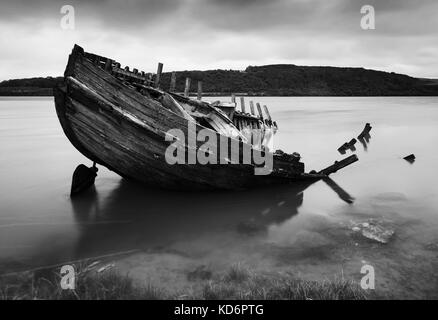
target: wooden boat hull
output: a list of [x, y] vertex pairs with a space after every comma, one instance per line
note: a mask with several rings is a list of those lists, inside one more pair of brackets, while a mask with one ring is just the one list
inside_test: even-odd
[[[299, 180], [315, 180], [321, 177], [298, 173], [273, 173], [269, 175], [254, 175], [254, 165], [236, 164], [168, 164], [165, 159], [165, 153], [170, 143], [165, 138], [167, 130], [178, 128], [187, 134], [188, 120], [172, 112], [153, 99], [148, 99], [139, 92], [127, 86], [120, 80], [85, 58], [82, 48], [76, 46], [69, 58], [63, 86], [55, 88], [55, 102], [57, 114], [65, 134], [71, 142], [81, 153], [92, 161], [104, 166], [124, 177], [140, 181], [145, 184], [167, 188], [178, 189], [241, 189], [255, 186], [293, 182]], [[205, 129], [197, 124], [196, 130]], [[197, 148], [202, 144], [198, 142]]]

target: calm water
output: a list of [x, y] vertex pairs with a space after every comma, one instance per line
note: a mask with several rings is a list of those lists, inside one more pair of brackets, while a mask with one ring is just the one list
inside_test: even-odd
[[[301, 154], [308, 170], [322, 168], [343, 157], [336, 151], [339, 146], [359, 134], [366, 122], [372, 123], [371, 138], [366, 146], [356, 145], [359, 162], [333, 175], [332, 179], [355, 199], [354, 205], [345, 202], [323, 181], [306, 188], [291, 186], [236, 193], [189, 193], [152, 190], [123, 180], [115, 174], [101, 167], [94, 189], [72, 202], [69, 193], [72, 172], [79, 163], [91, 164], [76, 151], [65, 137], [58, 122], [52, 98], [0, 98], [0, 274], [30, 269], [93, 257], [109, 255], [124, 270], [139, 278], [165, 285], [183, 286], [188, 272], [203, 264], [218, 270], [236, 262], [242, 262], [257, 270], [286, 272], [308, 279], [324, 279], [338, 273], [357, 280], [361, 278], [360, 269], [363, 264], [371, 264], [376, 270], [376, 290], [395, 297], [438, 297], [438, 184], [437, 180], [438, 140], [438, 98], [278, 98], [264, 97], [254, 99], [268, 105], [280, 128], [276, 141], [277, 147], [289, 152], [297, 151]], [[387, 245], [377, 243], [352, 230], [355, 223], [368, 221], [373, 219], [396, 232]], [[401, 158], [412, 153], [418, 157], [414, 164], [408, 163]]]

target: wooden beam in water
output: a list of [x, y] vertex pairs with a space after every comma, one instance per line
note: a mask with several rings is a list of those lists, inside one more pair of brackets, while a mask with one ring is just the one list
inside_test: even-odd
[[198, 81], [197, 96], [197, 100], [202, 100], [202, 81]]
[[245, 100], [243, 96], [240, 97], [241, 105], [241, 109], [242, 113], [246, 113], [245, 106]]
[[354, 154], [340, 161], [334, 161], [336, 162], [332, 165], [318, 172], [320, 174], [329, 175], [332, 173], [336, 172], [341, 169], [359, 160], [357, 156]]
[[273, 120], [272, 119], [268, 109], [266, 105], [263, 106], [263, 107], [269, 121]]
[[184, 96], [187, 97], [189, 96], [190, 87], [191, 83], [191, 79], [187, 77], [186, 80], [185, 85]]
[[257, 108], [259, 115], [259, 116], [262, 120], [264, 118], [263, 115], [260, 103], [256, 103]]
[[156, 88], [159, 88], [160, 81], [163, 68], [163, 64], [162, 63], [158, 63], [157, 72], [155, 80], [155, 84], [154, 84]]
[[171, 76], [170, 89], [169, 91], [171, 92], [175, 92], [176, 84], [176, 72], [172, 72]]
[[250, 108], [252, 116], [253, 115], [255, 115], [255, 113], [254, 102], [252, 101], [248, 102], [250, 103]]
[[359, 134], [358, 139], [362, 139], [363, 138], [371, 131], [372, 127], [370, 124], [371, 123], [366, 123], [366, 124], [362, 132]]

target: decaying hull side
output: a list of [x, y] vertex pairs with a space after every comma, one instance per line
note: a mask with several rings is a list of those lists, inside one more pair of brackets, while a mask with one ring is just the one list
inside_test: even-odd
[[[187, 137], [189, 124], [194, 125], [192, 121], [174, 110], [164, 107], [160, 101], [124, 82], [99, 64], [87, 57], [82, 48], [75, 46], [68, 63], [63, 86], [55, 88], [55, 103], [58, 117], [66, 135], [71, 142], [81, 153], [92, 161], [104, 166], [124, 177], [137, 180], [147, 184], [169, 188], [212, 189], [236, 189], [259, 185], [265, 185], [279, 183], [287, 183], [303, 179], [319, 179], [321, 175], [305, 175], [303, 165], [296, 166], [291, 170], [287, 170], [288, 164], [279, 160], [274, 161], [274, 171], [269, 175], [254, 175], [254, 164], [172, 164], [166, 162], [165, 153], [171, 142], [166, 141], [166, 132], [172, 129], [180, 129]], [[197, 132], [206, 128], [196, 123], [195, 127]], [[188, 152], [188, 147], [184, 142], [180, 142], [182, 147]], [[204, 143], [197, 141], [197, 150]], [[240, 140], [239, 145], [242, 151], [244, 143]], [[220, 134], [212, 130], [219, 140]], [[241, 160], [241, 152], [236, 156]], [[231, 137], [227, 137], [231, 146]], [[218, 163], [221, 157], [217, 153]], [[263, 152], [257, 149], [252, 152]]]

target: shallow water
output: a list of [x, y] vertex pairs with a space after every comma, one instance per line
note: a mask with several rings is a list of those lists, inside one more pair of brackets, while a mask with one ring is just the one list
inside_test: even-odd
[[[239, 261], [257, 270], [287, 272], [307, 279], [321, 279], [342, 273], [345, 277], [360, 280], [361, 265], [368, 264], [375, 268], [376, 290], [392, 297], [438, 298], [438, 213], [437, 152], [438, 136], [438, 98], [396, 97], [378, 98], [262, 97], [253, 99], [267, 105], [280, 128], [275, 141], [277, 147], [289, 152], [298, 151], [302, 156], [308, 170], [323, 168], [346, 156], [336, 152], [339, 146], [359, 134], [367, 121], [373, 125], [368, 145], [356, 144], [359, 161], [332, 176], [333, 182], [356, 199], [353, 204], [346, 203], [323, 181], [307, 186], [288, 186], [234, 193], [225, 192], [205, 193], [171, 192], [149, 189], [127, 181], [100, 166], [95, 188], [73, 201], [69, 194], [72, 171], [80, 163], [91, 165], [66, 139], [58, 122], [52, 98], [0, 98], [0, 274], [32, 269], [88, 258], [108, 255], [119, 263], [121, 268], [140, 278], [170, 286], [186, 282], [187, 273], [204, 264], [217, 271]], [[370, 218], [395, 232], [386, 245], [366, 238], [352, 228], [356, 223], [369, 222]], [[412, 165], [401, 158], [413, 152], [417, 159]]]

